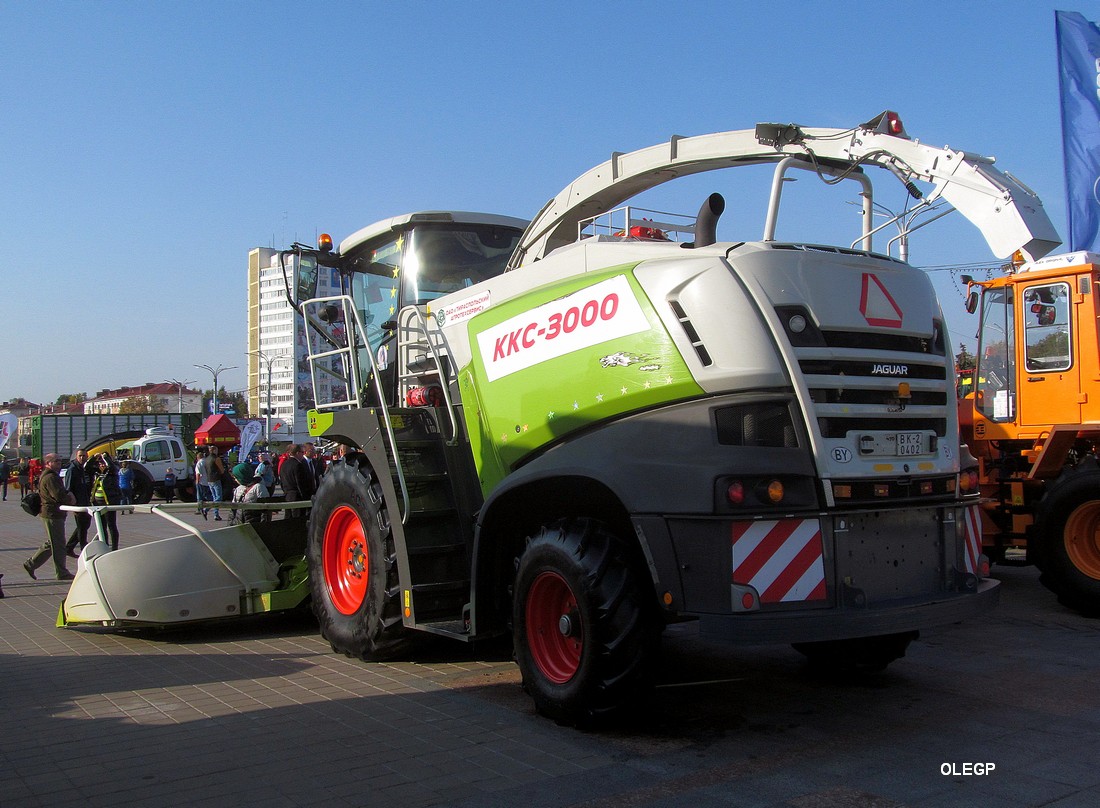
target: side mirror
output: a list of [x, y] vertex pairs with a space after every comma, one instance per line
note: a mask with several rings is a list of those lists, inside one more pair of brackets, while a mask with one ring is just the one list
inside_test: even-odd
[[966, 310], [969, 314], [973, 314], [977, 309], [979, 298], [977, 290], [972, 289], [968, 292], [965, 304]]
[[316, 297], [316, 293], [318, 277], [318, 263], [315, 257], [307, 254], [298, 253], [295, 269], [296, 279], [295, 285], [297, 301], [302, 302]]

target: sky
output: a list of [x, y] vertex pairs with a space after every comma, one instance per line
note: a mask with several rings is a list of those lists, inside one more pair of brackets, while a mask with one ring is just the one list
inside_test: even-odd
[[[340, 239], [377, 220], [423, 208], [475, 210], [529, 218], [572, 179], [611, 156], [684, 135], [750, 128], [763, 121], [849, 128], [887, 109], [899, 111], [912, 138], [990, 156], [1037, 192], [1065, 239], [1065, 206], [1053, 7], [1036, 0], [754, 2], [430, 2], [72, 2], [4, 0], [0, 4], [0, 232], [7, 256], [0, 278], [0, 317], [7, 340], [0, 366], [0, 402], [19, 397], [50, 404], [60, 395], [177, 379], [209, 388], [213, 376], [193, 365], [236, 366], [218, 378], [229, 391], [246, 389], [246, 274], [248, 249], [314, 241], [320, 231]], [[913, 240], [910, 261], [924, 267], [996, 261], [975, 228], [956, 216]], [[975, 319], [966, 315], [958, 282], [950, 272], [932, 272], [955, 347], [974, 344]], [[732, 204], [718, 235], [738, 240], [759, 239], [763, 209]], [[699, 185], [669, 195], [666, 209], [694, 213], [709, 189]], [[1058, 6], [1097, 20], [1100, 8]]]

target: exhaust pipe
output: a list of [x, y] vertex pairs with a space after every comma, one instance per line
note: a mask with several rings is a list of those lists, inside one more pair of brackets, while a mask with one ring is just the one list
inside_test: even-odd
[[709, 246], [717, 241], [716, 232], [718, 220], [724, 211], [725, 203], [723, 196], [718, 193], [712, 193], [704, 202], [698, 213], [695, 226], [693, 248]]

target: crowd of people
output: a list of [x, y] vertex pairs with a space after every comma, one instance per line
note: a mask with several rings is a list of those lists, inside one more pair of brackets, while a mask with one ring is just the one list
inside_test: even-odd
[[[65, 525], [68, 513], [60, 506], [119, 505], [123, 503], [119, 481], [121, 469], [110, 455], [103, 453], [89, 459], [83, 449], [77, 449], [64, 478], [59, 474], [67, 462], [60, 454], [48, 453], [43, 459], [43, 470], [37, 481], [37, 492], [41, 501], [39, 515], [44, 523], [46, 536], [42, 546], [22, 565], [32, 580], [37, 578], [36, 571], [52, 559], [57, 580], [70, 580], [74, 575], [67, 569], [67, 557], [78, 557], [79, 552], [87, 543], [92, 517], [86, 512], [74, 513], [74, 528], [70, 536], [65, 537]], [[102, 517], [106, 537], [101, 537], [113, 550], [118, 550], [119, 536], [116, 511], [104, 511]], [[20, 484], [24, 497], [30, 492]]]
[[[7, 497], [9, 478], [14, 470], [22, 500], [35, 490], [41, 501], [39, 516], [44, 523], [45, 541], [22, 566], [30, 577], [37, 580], [37, 570], [52, 561], [57, 580], [72, 580], [66, 559], [77, 558], [88, 542], [93, 517], [87, 512], [73, 512], [73, 531], [65, 536], [67, 513], [61, 506], [132, 505], [136, 494], [135, 474], [128, 459], [118, 460], [105, 452], [90, 458], [83, 449], [77, 449], [70, 462], [56, 452], [45, 455], [40, 470], [24, 459], [13, 465], [11, 461], [0, 459], [0, 476], [4, 501]], [[267, 452], [258, 453], [255, 463], [241, 461], [229, 468], [218, 446], [201, 447], [193, 471], [197, 504], [196, 513], [207, 519], [212, 510], [214, 521], [222, 521], [221, 506], [229, 504], [230, 522], [257, 522], [270, 519], [270, 511], [235, 509], [233, 504], [262, 502], [276, 496], [276, 488], [282, 490], [282, 502], [311, 500], [330, 461], [321, 456], [313, 443], [291, 444], [284, 453], [274, 458]], [[118, 516], [133, 510], [106, 510], [100, 514], [105, 535], [100, 537], [113, 551], [119, 548]], [[171, 503], [175, 499], [180, 481], [170, 469], [162, 480], [164, 501]], [[343, 462], [348, 446], [340, 446], [332, 462]], [[305, 509], [286, 509], [287, 518], [304, 515]]]

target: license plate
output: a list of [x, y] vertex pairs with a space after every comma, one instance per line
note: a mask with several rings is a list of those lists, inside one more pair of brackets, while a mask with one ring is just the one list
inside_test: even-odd
[[918, 455], [924, 453], [924, 437], [923, 433], [917, 432], [905, 432], [901, 433], [896, 433], [897, 456], [909, 456]]

